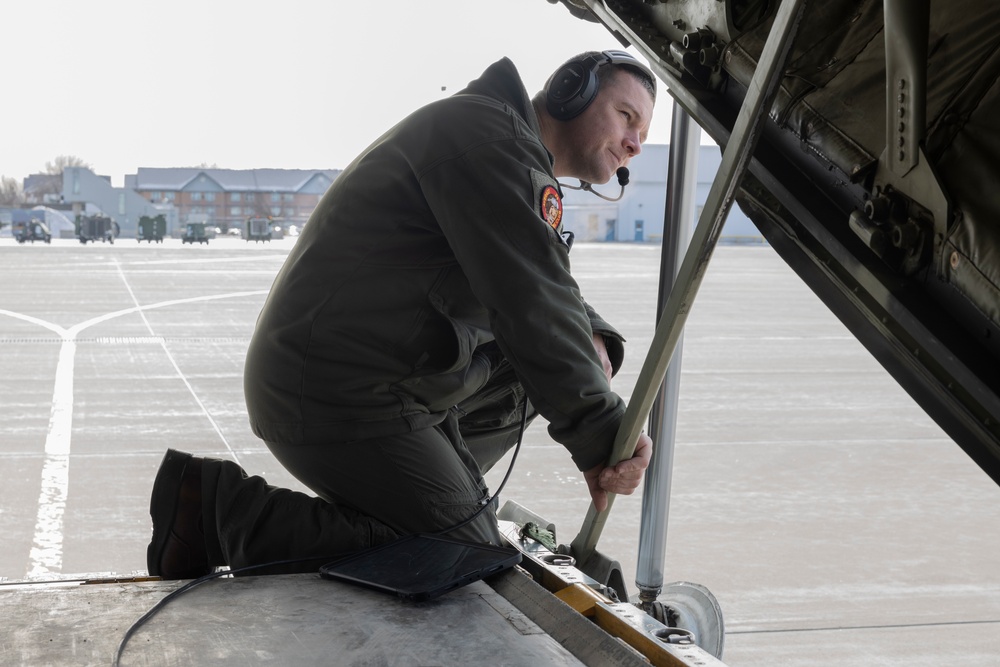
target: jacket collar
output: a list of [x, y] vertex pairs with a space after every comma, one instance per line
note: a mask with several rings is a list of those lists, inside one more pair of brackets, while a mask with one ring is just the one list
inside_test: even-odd
[[540, 136], [540, 126], [529, 96], [514, 64], [509, 58], [504, 57], [487, 68], [479, 78], [469, 83], [467, 87], [458, 93], [482, 95], [500, 100], [514, 109], [528, 124], [531, 129], [536, 135]]

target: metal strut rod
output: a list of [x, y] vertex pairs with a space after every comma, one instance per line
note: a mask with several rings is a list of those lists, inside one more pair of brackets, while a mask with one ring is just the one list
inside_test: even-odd
[[[654, 446], [654, 452], [644, 480], [636, 577], [641, 602], [654, 602], [662, 590], [674, 449], [683, 342], [681, 335], [666, 371], [665, 377], [651, 409], [649, 430]], [[660, 283], [656, 321], [660, 320], [690, 238], [694, 208], [699, 133], [694, 122], [680, 104], [675, 101], [673, 105], [669, 153], [664, 230], [661, 252]]]
[[[788, 53], [800, 23], [806, 0], [783, 0], [779, 7], [720, 165], [673, 289], [669, 295], [615, 441], [609, 465], [631, 458], [672, 355], [734, 199], [735, 192], [749, 164], [765, 117], [780, 83]], [[594, 553], [615, 497], [609, 493], [607, 509], [599, 513], [592, 502], [579, 533], [571, 544], [571, 553], [578, 562], [585, 563]]]

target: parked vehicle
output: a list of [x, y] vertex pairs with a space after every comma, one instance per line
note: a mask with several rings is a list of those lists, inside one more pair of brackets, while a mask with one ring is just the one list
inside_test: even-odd
[[162, 243], [164, 237], [166, 232], [166, 220], [164, 215], [159, 214], [153, 217], [149, 216], [141, 216], [138, 222], [137, 243], [142, 241]]
[[248, 241], [253, 240], [257, 242], [272, 240], [272, 234], [271, 230], [272, 222], [271, 218], [251, 217], [246, 222], [243, 232], [243, 238]]
[[201, 243], [208, 244], [209, 238], [206, 232], [204, 223], [188, 223], [186, 226], [184, 235], [182, 237], [182, 244], [187, 243]]
[[75, 234], [82, 244], [99, 241], [113, 244], [120, 232], [119, 225], [109, 217], [102, 215], [96, 215], [88, 216], [78, 215], [75, 222]]
[[14, 222], [12, 226], [12, 234], [16, 241], [21, 244], [29, 241], [33, 243], [36, 241], [51, 242], [51, 232], [45, 223], [37, 219], [33, 218], [28, 222]]

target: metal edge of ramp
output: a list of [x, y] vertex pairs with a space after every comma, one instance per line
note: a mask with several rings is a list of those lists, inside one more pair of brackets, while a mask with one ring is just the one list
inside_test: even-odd
[[723, 663], [694, 644], [670, 644], [655, 635], [658, 630], [665, 627], [655, 621], [639, 609], [627, 603], [596, 602], [593, 613], [596, 619], [592, 621], [538, 583], [528, 574], [518, 567], [490, 579], [488, 583], [522, 613], [589, 667], [621, 666], [696, 667], [725, 667]]
[[[487, 579], [488, 583], [527, 617], [589, 667], [612, 665], [654, 665], [658, 667], [725, 667], [723, 662], [697, 644], [695, 633], [688, 629], [667, 626], [633, 604], [618, 601], [613, 591], [577, 568], [571, 556], [554, 553], [534, 539], [523, 537], [518, 523], [504, 518], [519, 512], [534, 516], [509, 501], [500, 512], [499, 526], [506, 543], [521, 551], [523, 558], [520, 566]], [[540, 518], [540, 526], [547, 524]]]

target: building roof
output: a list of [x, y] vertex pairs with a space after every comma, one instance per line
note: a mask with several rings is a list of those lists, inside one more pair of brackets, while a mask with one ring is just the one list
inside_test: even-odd
[[155, 190], [180, 191], [202, 174], [212, 179], [225, 191], [246, 191], [297, 192], [319, 175], [328, 180], [327, 185], [335, 179], [341, 170], [275, 169], [259, 169], [241, 170], [210, 168], [145, 168], [139, 167], [133, 184], [130, 178], [130, 185], [133, 189], [146, 191]]
[[48, 191], [56, 191], [61, 188], [61, 174], [50, 174], [36, 173], [29, 175], [22, 180], [22, 187], [25, 194], [30, 194], [41, 189]]

